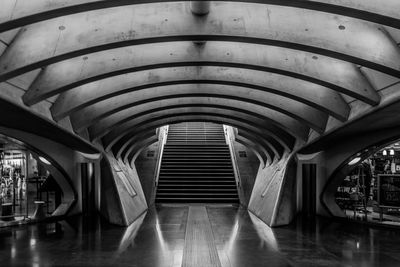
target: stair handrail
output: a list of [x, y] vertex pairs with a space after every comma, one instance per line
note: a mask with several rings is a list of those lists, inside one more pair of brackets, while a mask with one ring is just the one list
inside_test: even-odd
[[154, 179], [155, 181], [155, 187], [159, 186], [158, 185], [159, 176], [161, 168], [162, 159], [164, 150], [164, 147], [166, 143], [168, 134], [169, 126], [170, 125], [166, 125], [159, 128], [160, 129], [159, 136], [159, 144], [160, 144], [159, 148], [157, 161], [156, 166], [156, 170]]
[[225, 136], [226, 142], [228, 145], [230, 151], [232, 164], [233, 166], [234, 174], [238, 189], [241, 188], [241, 185], [240, 180], [241, 182], [239, 168], [237, 163], [237, 159], [234, 148], [234, 144], [233, 143], [235, 139], [235, 135], [234, 132], [233, 127], [225, 125], [223, 125]]

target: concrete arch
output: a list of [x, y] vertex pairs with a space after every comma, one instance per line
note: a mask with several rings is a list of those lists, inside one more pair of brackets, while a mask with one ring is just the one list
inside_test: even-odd
[[52, 115], [55, 120], [59, 120], [85, 107], [105, 99], [119, 95], [147, 88], [172, 85], [185, 84], [214, 84], [229, 85], [233, 87], [244, 87], [272, 93], [293, 99], [306, 104], [327, 113], [339, 120], [345, 121], [349, 114], [349, 106], [338, 93], [325, 87], [299, 79], [287, 77], [282, 75], [251, 70], [232, 68], [212, 67], [192, 67], [165, 68], [150, 70], [115, 76], [110, 78], [87, 84], [70, 90], [60, 95], [52, 106]]
[[[148, 120], [139, 123], [127, 130], [121, 138], [114, 143], [110, 144], [113, 140], [108, 141], [104, 146], [109, 148], [116, 155], [122, 147], [134, 136], [142, 133], [150, 129], [154, 129], [155, 126], [158, 127], [172, 123], [176, 123], [174, 119], [181, 118], [186, 118], [190, 121], [205, 121], [226, 124], [247, 132], [251, 132], [253, 136], [261, 137], [262, 140], [265, 140], [264, 144], [267, 144], [274, 153], [280, 157], [286, 149], [290, 151], [292, 149], [280, 140], [279, 141], [264, 131], [259, 128], [260, 124], [254, 124], [231, 116], [211, 114], [207, 112], [185, 112], [187, 113], [178, 112], [166, 115], [161, 114], [158, 116]], [[183, 120], [178, 121], [183, 123]]]
[[[263, 109], [262, 107], [246, 103], [246, 105], [238, 101], [232, 101], [221, 99], [215, 99], [218, 101], [209, 101], [214, 99], [206, 98], [193, 98], [187, 97], [185, 98], [173, 98], [171, 99], [154, 101], [147, 104], [135, 106], [114, 114], [103, 119], [88, 129], [90, 137], [94, 140], [102, 137], [114, 129], [125, 123], [137, 118], [155, 111], [166, 110], [166, 109], [184, 107], [206, 107], [224, 109], [228, 111], [236, 111], [261, 119], [271, 126], [271, 129], [276, 128], [287, 132], [294, 137], [298, 138], [305, 141], [310, 129], [298, 123], [293, 126], [284, 121], [279, 121], [280, 118], [284, 119], [284, 116], [280, 116], [274, 120], [274, 118], [269, 115], [268, 109]], [[299, 130], [303, 132], [295, 132]]]
[[[295, 140], [287, 133], [277, 128], [270, 124], [268, 119], [264, 119], [261, 115], [261, 117], [256, 114], [251, 114], [243, 110], [232, 108], [227, 108], [218, 106], [206, 105], [179, 105], [175, 106], [170, 106], [167, 108], [150, 109], [141, 115], [147, 114], [151, 114], [155, 112], [164, 112], [172, 110], [176, 110], [178, 108], [187, 108], [196, 109], [200, 108], [209, 110], [210, 109], [218, 109], [230, 115], [234, 112], [241, 117], [243, 114], [262, 122], [263, 128], [267, 128], [267, 132], [272, 132], [273, 137], [278, 135], [279, 139], [283, 137], [290, 142], [292, 142]], [[119, 148], [118, 152], [115, 154], [118, 155], [124, 151], [131, 144], [129, 143], [134, 143], [134, 137], [127, 139], [123, 143]], [[128, 118], [124, 124], [124, 127], [127, 128], [129, 124], [134, 123], [134, 118]], [[117, 135], [123, 134], [123, 130], [117, 131]]]
[[[324, 56], [317, 56], [313, 53], [272, 46], [243, 43], [223, 42], [210, 41], [201, 47], [190, 42], [177, 42], [159, 43], [119, 48], [90, 54], [84, 57], [77, 57], [47, 66], [39, 75], [23, 97], [24, 103], [29, 106], [56, 94], [106, 78], [138, 71], [149, 70], [160, 68], [173, 68], [185, 66], [214, 66], [246, 69], [278, 74], [303, 80], [323, 86], [373, 105], [379, 103], [380, 97], [354, 64]], [[86, 85], [90, 87], [94, 85]]]
[[137, 125], [148, 122], [160, 116], [166, 117], [171, 114], [188, 113], [212, 114], [216, 116], [220, 116], [232, 119], [239, 122], [247, 123], [251, 123], [258, 126], [265, 134], [270, 136], [277, 140], [280, 144], [289, 150], [294, 146], [296, 139], [286, 132], [276, 127], [269, 125], [263, 120], [257, 117], [235, 110], [230, 110], [206, 106], [199, 106], [195, 107], [175, 107], [151, 110], [146, 114], [131, 120], [114, 129], [102, 138], [102, 140], [106, 150], [107, 150], [114, 144], [123, 137], [128, 130], [133, 128]]
[[78, 198], [78, 194], [74, 186], [69, 166], [68, 158], [65, 154], [71, 153], [73, 151], [62, 151], [65, 153], [60, 153], [64, 146], [49, 139], [19, 130], [4, 127], [0, 126], [0, 135], [4, 136], [12, 142], [19, 144], [21, 144], [31, 152], [37, 161], [39, 156], [46, 158], [51, 164], [46, 166], [53, 176], [55, 180], [62, 190], [63, 194], [63, 201], [60, 206], [57, 207], [56, 214], [61, 215], [67, 215], [74, 207], [77, 203]]
[[[265, 44], [296, 49], [333, 57], [371, 68], [400, 78], [400, 55], [397, 45], [382, 31], [374, 24], [351, 18], [327, 13], [304, 10], [300, 12], [295, 8], [276, 6], [264, 6], [242, 3], [219, 3], [213, 6], [213, 11], [199, 24], [185, 3], [156, 3], [149, 5], [128, 6], [88, 12], [84, 15], [74, 14], [27, 26], [21, 31], [0, 59], [0, 82], [9, 79], [28, 71], [73, 57], [93, 52], [124, 46], [158, 42], [186, 40], [191, 41], [215, 40]], [[224, 12], [228, 7], [230, 12]], [[269, 15], [265, 16], [267, 10]], [[142, 25], [152, 25], [147, 27]]]
[[[245, 128], [238, 124], [234, 125], [226, 121], [222, 121], [215, 118], [203, 116], [202, 117], [196, 116], [177, 115], [177, 116], [159, 120], [151, 123], [145, 126], [146, 127], [141, 126], [137, 133], [132, 133], [132, 136], [151, 130], [153, 130], [164, 125], [183, 122], [200, 121], [210, 122], [217, 123], [222, 123], [238, 128], [242, 133], [244, 132], [248, 134], [248, 139], [259, 145], [264, 147], [268, 152], [271, 156], [273, 162], [275, 158], [276, 159], [280, 160], [284, 152], [283, 147], [279, 148], [282, 150], [278, 151], [274, 148], [276, 147], [270, 145], [269, 141], [274, 141], [267, 136], [261, 136], [257, 133], [252, 132], [252, 129]], [[133, 153], [129, 153], [127, 157], [127, 162], [132, 162]]]
[[[125, 160], [123, 161], [127, 161], [127, 158], [131, 153], [134, 148], [133, 149], [134, 144], [141, 141], [141, 136], [144, 136], [148, 134], [151, 135], [156, 135], [156, 133], [154, 133], [154, 129], [150, 129], [150, 130], [144, 132], [143, 134], [139, 135], [133, 135], [135, 136], [129, 138], [119, 150], [116, 155], [117, 157], [119, 156]], [[249, 140], [253, 140], [252, 142], [262, 149], [266, 153], [270, 160], [270, 162], [273, 162], [274, 158], [277, 157], [281, 157], [275, 153], [279, 153], [275, 150], [271, 149], [271, 144], [263, 139], [251, 134], [245, 130], [241, 130], [241, 135], [245, 134], [245, 135], [250, 138], [246, 138]]]
[[259, 160], [262, 167], [266, 167], [267, 165], [271, 164], [271, 159], [267, 157], [269, 156], [266, 152], [262, 147], [258, 146], [251, 141], [244, 138], [240, 136], [235, 137], [235, 141], [247, 147], [252, 150]]
[[[167, 2], [169, 1], [139, 0], [133, 2], [129, 0], [63, 0], [53, 1], [50, 6], [45, 0], [18, 1], [16, 0], [6, 0], [3, 4], [3, 8], [0, 14], [0, 32], [9, 30], [30, 24], [66, 15], [100, 9], [129, 5], [159, 2]], [[397, 11], [398, 3], [396, 0], [387, 0], [378, 6], [374, 0], [311, 0], [307, 1], [301, 0], [241, 0], [240, 2], [258, 3], [295, 7], [312, 10], [321, 11], [357, 18], [397, 28], [400, 28], [400, 17]]]
[[158, 137], [156, 136], [149, 136], [151, 137], [144, 138], [142, 141], [142, 142], [135, 144], [130, 148], [132, 148], [131, 152], [133, 156], [131, 161], [129, 161], [125, 159], [123, 159], [124, 162], [132, 165], [136, 159], [136, 158], [141, 152], [144, 149], [150, 145], [158, 141]]
[[192, 85], [185, 85], [167, 86], [151, 88], [129, 93], [98, 102], [94, 105], [84, 108], [78, 113], [71, 116], [72, 123], [77, 130], [90, 126], [105, 117], [128, 107], [157, 100], [187, 96], [198, 97], [213, 97], [239, 100], [270, 108], [292, 117], [300, 122], [305, 124], [321, 133], [325, 127], [327, 118], [326, 114], [314, 108], [299, 102], [272, 94], [265, 92], [260, 92], [250, 89], [236, 87], [234, 91], [232, 87], [221, 85], [207, 85], [203, 84], [199, 85], [194, 84]]
[[118, 158], [120, 158], [126, 161], [126, 158], [127, 154], [133, 151], [135, 147], [134, 146], [138, 143], [142, 142], [145, 139], [156, 136], [158, 137], [157, 130], [149, 130], [140, 135], [134, 136], [134, 138], [130, 140], [130, 143], [125, 147], [120, 149], [116, 155], [115, 153], [115, 157]]

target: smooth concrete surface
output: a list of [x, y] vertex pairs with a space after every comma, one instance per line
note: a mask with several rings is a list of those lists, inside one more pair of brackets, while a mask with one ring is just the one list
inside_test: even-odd
[[295, 214], [295, 200], [294, 196], [296, 191], [294, 187], [295, 175], [292, 171], [294, 163], [293, 154], [286, 153], [280, 160], [276, 160], [269, 166], [264, 168], [260, 167], [258, 171], [248, 206], [248, 209], [264, 221], [268, 226], [280, 226], [288, 224], [292, 221]]
[[[331, 220], [319, 219], [315, 221], [300, 219], [288, 226], [271, 229], [246, 210], [230, 206], [176, 206], [151, 208], [148, 213], [142, 216], [128, 228], [112, 226], [102, 221], [82, 223], [79, 217], [55, 223], [32, 225], [0, 229], [0, 261], [3, 266], [153, 266], [188, 266], [183, 256], [191, 247], [201, 244], [196, 242], [200, 238], [203, 245], [202, 252], [213, 250], [216, 254], [214, 260], [222, 266], [248, 267], [255, 266], [380, 266], [390, 267], [400, 265], [400, 232], [395, 230], [374, 228], [351, 223], [335, 222]], [[202, 228], [210, 231], [206, 236], [190, 238], [187, 237], [191, 222], [200, 223]], [[210, 265], [197, 265], [205, 267]], [[199, 219], [196, 215], [203, 216]]]
[[101, 182], [101, 214], [107, 218], [111, 222], [118, 225], [128, 226], [147, 210], [147, 205], [145, 196], [135, 167], [124, 163], [120, 160], [116, 160], [109, 154], [105, 154], [101, 162], [101, 173], [102, 177]]

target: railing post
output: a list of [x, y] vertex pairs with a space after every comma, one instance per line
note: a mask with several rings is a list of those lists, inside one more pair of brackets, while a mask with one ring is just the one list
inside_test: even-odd
[[165, 144], [167, 140], [169, 126], [168, 125], [160, 128], [159, 139], [160, 147], [159, 145], [158, 157], [156, 167], [155, 175], [154, 179], [155, 183], [155, 187], [159, 186], [158, 185], [159, 174], [160, 172], [162, 160], [163, 152]]
[[239, 193], [240, 192], [241, 184], [240, 174], [238, 165], [237, 164], [237, 160], [233, 144], [234, 140], [234, 136], [232, 127], [224, 125], [223, 124], [226, 142], [228, 145], [230, 151], [232, 164], [233, 166], [234, 174], [238, 189]]

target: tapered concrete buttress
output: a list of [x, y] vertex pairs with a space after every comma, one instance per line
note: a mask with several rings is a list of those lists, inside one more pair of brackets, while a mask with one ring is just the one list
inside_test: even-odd
[[101, 182], [101, 205], [100, 210], [103, 216], [107, 218], [112, 223], [119, 225], [127, 226], [133, 222], [143, 213], [147, 210], [147, 204], [135, 167], [124, 164], [121, 160], [116, 160], [111, 154], [105, 154], [101, 162], [101, 173], [102, 177]]

